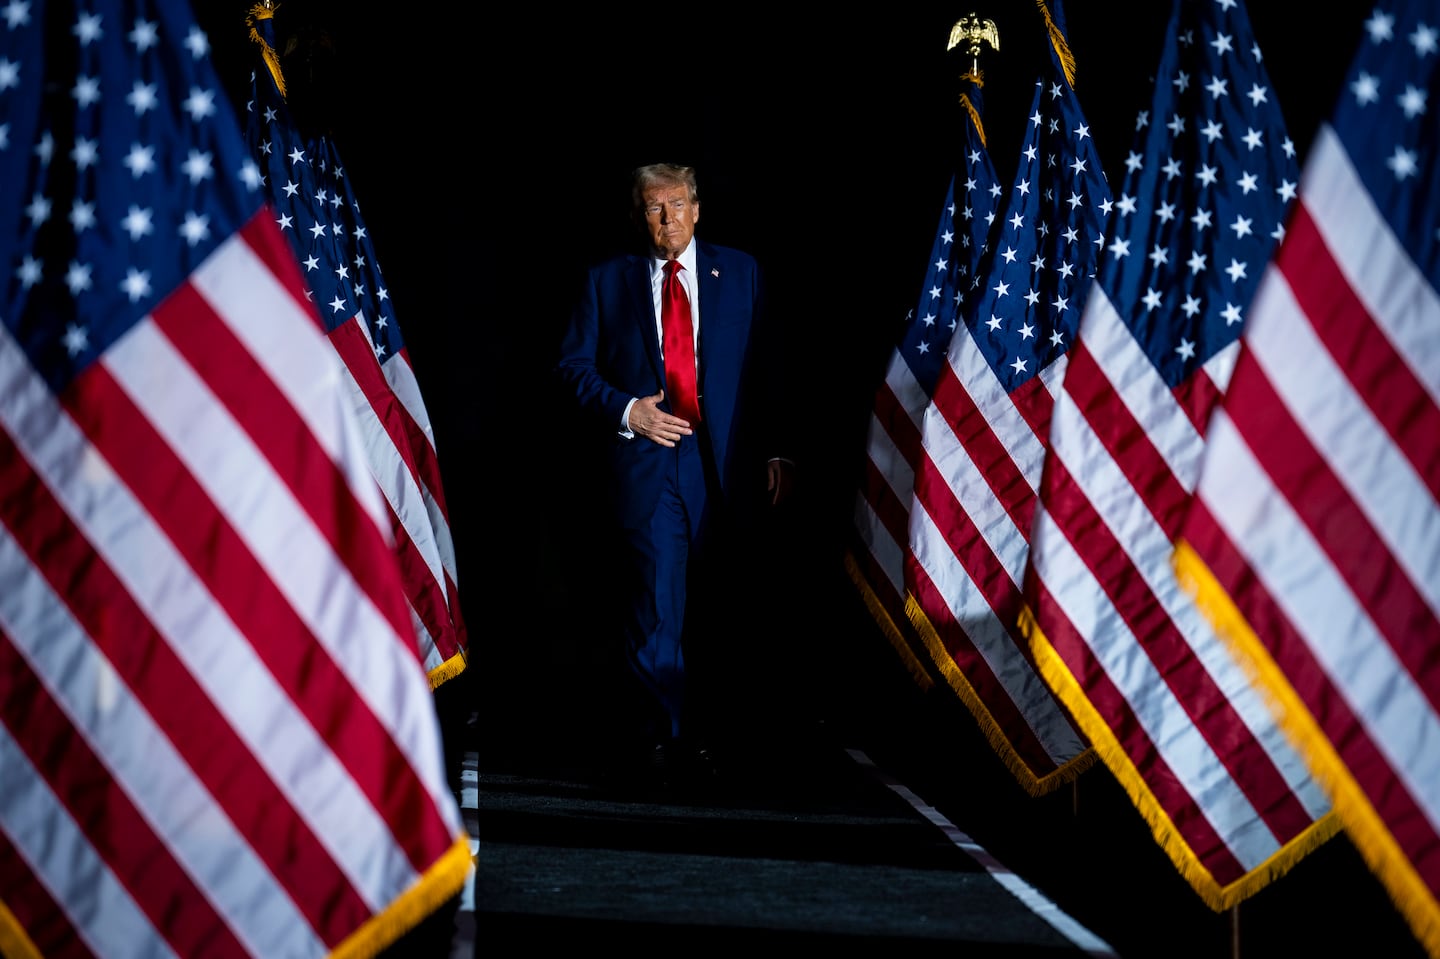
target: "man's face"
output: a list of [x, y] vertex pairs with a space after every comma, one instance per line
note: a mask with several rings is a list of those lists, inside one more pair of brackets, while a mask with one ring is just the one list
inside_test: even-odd
[[683, 185], [652, 187], [643, 193], [644, 204], [642, 210], [647, 233], [654, 248], [659, 255], [672, 259], [678, 256], [691, 241], [699, 216], [699, 203], [690, 200], [687, 188]]

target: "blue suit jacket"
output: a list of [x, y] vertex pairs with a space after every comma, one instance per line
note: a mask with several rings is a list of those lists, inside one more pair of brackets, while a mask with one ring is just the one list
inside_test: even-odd
[[[556, 371], [566, 392], [577, 402], [586, 429], [605, 446], [617, 516], [625, 526], [635, 527], [649, 517], [655, 508], [665, 469], [673, 464], [674, 451], [637, 436], [626, 440], [621, 434], [622, 415], [630, 399], [655, 394], [664, 388], [665, 379], [650, 280], [649, 255], [621, 255], [589, 269], [563, 337]], [[770, 447], [767, 423], [777, 416], [779, 356], [765, 324], [761, 273], [754, 258], [741, 251], [703, 242], [696, 238], [696, 280], [699, 285], [698, 389], [703, 427], [695, 434], [710, 444], [724, 500], [733, 506], [765, 494], [765, 460], [783, 453]]]

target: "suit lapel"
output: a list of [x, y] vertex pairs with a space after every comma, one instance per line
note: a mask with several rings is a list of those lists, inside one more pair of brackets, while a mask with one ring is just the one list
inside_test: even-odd
[[627, 272], [627, 283], [632, 300], [635, 304], [634, 316], [650, 362], [657, 375], [657, 381], [663, 385], [665, 378], [650, 277], [650, 259], [647, 255], [634, 258]]
[[727, 315], [727, 301], [731, 285], [724, 276], [713, 250], [706, 244], [696, 243], [696, 279], [700, 294], [700, 323], [697, 352], [698, 391], [704, 396], [708, 365], [709, 343], [716, 334], [719, 318]]
[[715, 325], [712, 321], [726, 315], [726, 301], [730, 288], [713, 250], [707, 245], [697, 244], [696, 259], [697, 284], [699, 288], [701, 309], [700, 336], [702, 351], [708, 330], [713, 329]]

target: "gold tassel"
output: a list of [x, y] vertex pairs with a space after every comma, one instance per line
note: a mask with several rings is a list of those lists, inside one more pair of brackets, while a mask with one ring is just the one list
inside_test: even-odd
[[1045, 0], [1037, 0], [1037, 4], [1044, 19], [1052, 44], [1059, 58], [1068, 83], [1074, 87], [1075, 59], [1066, 39], [1058, 26], [1053, 20]]
[[277, 3], [273, 8], [267, 0], [253, 5], [246, 17], [246, 24], [249, 28], [249, 38], [261, 46], [264, 60], [271, 73], [282, 99], [286, 97], [286, 89], [278, 55], [259, 33], [255, 25], [258, 20], [273, 19], [274, 12], [279, 8]]
[[[987, 147], [985, 130], [979, 112], [967, 94], [961, 94], [960, 103], [969, 116], [979, 136], [982, 147]], [[968, 71], [961, 76], [961, 80], [968, 80], [978, 89], [984, 89], [983, 72], [977, 71]]]

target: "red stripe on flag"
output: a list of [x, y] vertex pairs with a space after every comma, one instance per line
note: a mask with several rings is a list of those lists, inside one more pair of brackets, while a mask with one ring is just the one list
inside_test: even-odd
[[451, 619], [454, 626], [457, 645], [457, 653], [468, 652], [468, 629], [464, 619], [459, 601], [458, 584], [447, 569], [444, 578], [444, 595], [448, 597]]
[[[429, 433], [429, 419], [422, 400], [418, 395], [418, 388], [407, 347], [402, 347], [399, 352], [381, 364], [382, 373], [396, 397], [406, 436], [409, 443], [422, 484], [427, 494], [433, 501], [441, 523], [448, 532], [450, 528], [450, 517], [433, 436]], [[466, 633], [455, 588], [449, 583], [446, 591], [452, 602], [451, 614], [464, 646]], [[452, 550], [441, 558], [453, 565], [454, 558]]]
[[273, 204], [267, 202], [236, 234], [241, 238], [306, 316], [323, 336], [325, 325], [305, 292], [308, 288], [294, 250], [282, 231], [274, 227], [278, 218]]
[[243, 957], [248, 953], [181, 864], [173, 858], [164, 840], [158, 836], [121, 786], [108, 773], [108, 765], [90, 747], [84, 734], [73, 726], [4, 630], [0, 630], [0, 718], [101, 858], [178, 956]]
[[[912, 656], [919, 654], [923, 647], [916, 637], [906, 611], [906, 599], [895, 583], [903, 583], [903, 571], [898, 568], [888, 573], [871, 547], [871, 540], [888, 538], [898, 556], [904, 549], [895, 540], [895, 523], [900, 523], [902, 530], [909, 519], [904, 515], [895, 515], [901, 508], [873, 460], [866, 460], [863, 481], [864, 495], [884, 526], [878, 529], [864, 518], [856, 522], [865, 548], [851, 552], [851, 558], [879, 610], [871, 609], [872, 616], [885, 619], [878, 624], [892, 642], [900, 641], [906, 644]], [[869, 540], [865, 538], [865, 533], [873, 533]]]
[[1275, 261], [1302, 311], [1357, 392], [1424, 481], [1433, 498], [1440, 495], [1440, 408], [1416, 376], [1406, 357], [1396, 350], [1387, 335], [1375, 325], [1334, 258], [1305, 206], [1298, 203], [1289, 231]]
[[[1029, 600], [1039, 619], [1046, 624], [1045, 639], [1065, 663], [1065, 667], [1085, 693], [1085, 700], [1095, 711], [1106, 732], [1113, 735], [1132, 776], [1121, 776], [1122, 784], [1140, 804], [1134, 791], [1143, 789], [1153, 796], [1158, 807], [1163, 809], [1181, 839], [1208, 869], [1221, 887], [1243, 878], [1246, 869], [1233, 855], [1151, 739], [1123, 694], [1115, 687], [1099, 661], [1092, 654], [1086, 639], [1080, 635], [1044, 584], [1032, 578]], [[1114, 769], [1116, 759], [1110, 758], [1106, 763]]]
[[[882, 475], [873, 461], [867, 461], [864, 478], [865, 499], [881, 523], [882, 531], [898, 544], [903, 542], [908, 533], [908, 509], [900, 501]], [[891, 581], [882, 575], [884, 585], [888, 587]], [[903, 547], [897, 545], [895, 549], [903, 551]], [[870, 560], [873, 565], [875, 561], [872, 555]]]
[[[874, 446], [879, 440], [872, 437], [862, 476], [862, 494], [881, 525], [878, 529], [861, 519], [861, 534], [872, 533], [874, 538], [888, 537], [896, 557], [907, 556], [911, 488], [902, 499], [874, 456]], [[891, 626], [899, 630], [915, 653], [924, 647], [914, 635], [907, 613], [903, 585], [898, 591], [895, 584], [904, 582], [903, 567], [885, 571], [881, 557], [868, 548], [859, 563], [871, 590], [888, 614]], [[873, 423], [881, 426], [893, 445], [896, 457], [912, 465], [920, 445], [919, 430], [888, 383], [882, 383], [876, 392]]]
[[[1411, 793], [1403, 788], [1388, 788], [1397, 784], [1392, 765], [1350, 707], [1344, 692], [1331, 682], [1325, 667], [1315, 658], [1313, 647], [1302, 637], [1222, 529], [1202, 499], [1196, 498], [1186, 525], [1186, 537], [1239, 610], [1243, 610], [1246, 624], [1257, 637], [1264, 637], [1265, 650], [1336, 749], [1344, 765], [1404, 849], [1415, 852], [1436, 844], [1437, 834]], [[1374, 789], [1375, 783], [1386, 783], [1387, 789]], [[1420, 692], [1429, 691], [1420, 683]]]
[[1203, 435], [1212, 412], [1223, 396], [1223, 390], [1218, 387], [1207, 372], [1205, 366], [1200, 366], [1189, 377], [1172, 389], [1172, 395], [1178, 407], [1185, 415], [1198, 435]]
[[[457, 653], [459, 648], [441, 580], [437, 580], [393, 506], [387, 501], [388, 513], [392, 525], [399, 570], [406, 594], [443, 660]], [[413, 627], [408, 629], [405, 635], [413, 635]]]
[[[69, 411], [200, 578], [300, 712], [304, 714], [386, 820], [417, 870], [422, 870], [451, 838], [405, 755], [355, 691], [330, 655], [308, 628], [235, 530], [102, 366], [97, 366], [76, 382], [66, 400]], [[272, 387], [258, 368], [237, 358], [249, 355], [227, 340], [229, 331], [196, 303], [189, 308], [188, 333], [200, 341], [236, 358], [211, 375], [225, 380], [225, 391], [254, 400], [261, 408]], [[311, 504], [310, 513], [335, 514], [338, 525], [374, 527], [343, 484], [333, 486], [326, 476], [319, 489], [294, 489], [301, 502]], [[385, 566], [391, 553], [380, 538], [354, 534], [350, 538], [366, 544], [371, 561], [357, 548], [348, 566]], [[308, 452], [293, 450], [298, 461], [328, 460], [318, 447]], [[170, 297], [160, 312], [181, 307], [183, 296]], [[322, 502], [340, 490], [339, 504]], [[402, 636], [414, 635], [407, 618]], [[316, 471], [302, 470], [297, 463], [292, 476]]]
[[[31, 562], [69, 606], [74, 617], [156, 723], [168, 733], [176, 750], [262, 860], [286, 881], [298, 907], [328, 944], [336, 944], [371, 916], [369, 908], [277, 786], [117, 578], [43, 484], [37, 481], [7, 433], [0, 438], [0, 515]], [[159, 450], [165, 446], [115, 386], [87, 386], [109, 376], [96, 364], [74, 383], [106, 414], [107, 432], [126, 434], [101, 448]], [[142, 460], [142, 485], [166, 497], [168, 516], [184, 516], [203, 539], [223, 525], [205, 498], [181, 493], [192, 480], [168, 455]], [[232, 576], [225, 589], [246, 597], [265, 582], [245, 583]], [[223, 554], [229, 535], [213, 542]], [[189, 508], [182, 512], [173, 508], [183, 498]]]
[[[1219, 525], [1203, 499], [1198, 495], [1192, 505], [1186, 526], [1186, 541], [1204, 558], [1207, 567], [1220, 583], [1226, 584], [1226, 594], [1245, 614], [1245, 622], [1254, 635], [1266, 637], [1266, 647], [1287, 675], [1296, 691], [1308, 701], [1313, 702], [1313, 697], [1328, 698], [1336, 693], [1309, 646], [1301, 640], [1290, 620], [1274, 602], [1268, 591]], [[1353, 721], [1353, 715], [1346, 706], [1344, 710], [1347, 721]]]
[[[975, 692], [976, 699], [968, 704], [973, 711], [978, 711], [992, 721], [996, 736], [1001, 732], [1018, 759], [1039, 778], [1059, 768], [1034, 733], [1032, 725], [997, 678], [966, 632], [950, 613], [945, 601], [924, 569], [912, 561], [912, 589], [955, 666]], [[1028, 644], [1020, 643], [1015, 648], [1029, 656]]]
[[[1324, 455], [1313, 446], [1286, 412], [1285, 402], [1265, 376], [1249, 376], [1233, 384], [1226, 410], [1255, 458], [1291, 506], [1405, 668], [1414, 678], [1433, 674], [1438, 667], [1429, 645], [1412, 641], [1417, 636], [1440, 636], [1440, 619], [1355, 500], [1331, 469]], [[1418, 686], [1436, 708], [1440, 682]]]
[[1172, 542], [1176, 537], [1191, 495], [1174, 474], [1165, 460], [1114, 388], [1111, 381], [1083, 341], [1071, 350], [1064, 388], [1104, 447], [1110, 458], [1125, 476], [1127, 487], [1135, 493]]
[[[0, 829], [0, 875], [3, 879], [3, 888], [0, 900], [15, 918], [29, 943], [16, 944], [16, 955], [27, 955], [26, 948], [32, 947], [48, 959], [100, 959], [84, 945], [61, 903], [52, 897], [50, 890], [32, 873], [30, 864], [10, 842], [5, 830]], [[9, 936], [14, 932], [0, 922], [0, 954], [9, 955], [5, 948], [13, 941]], [[4, 724], [4, 704], [9, 698], [0, 675], [0, 724]]]
[[[441, 514], [449, 522], [449, 512], [443, 488], [442, 477], [433, 440], [404, 403], [399, 402], [405, 440], [413, 454], [417, 471], [422, 483], [432, 496]], [[405, 364], [408, 378], [414, 379], [414, 375], [407, 348], [403, 348], [382, 365], [382, 372], [391, 364], [399, 362]], [[391, 382], [387, 375], [386, 382]]]
[[[310, 427], [207, 301], [187, 282], [176, 289], [153, 313], [153, 323], [172, 342], [290, 488], [303, 509], [333, 549], [333, 553], [400, 636], [413, 636], [413, 627], [403, 604], [390, 601], [399, 594], [396, 563], [369, 561], [392, 550], [350, 489], [347, 479], [323, 449], [313, 443], [294, 443], [290, 438], [311, 436]], [[106, 445], [122, 455], [126, 437], [123, 433]], [[77, 418], [85, 414], [74, 399], [66, 402]], [[97, 444], [106, 438], [96, 435]]]
[[[1047, 373], [1042, 372], [1026, 381], [1009, 394], [1011, 402], [1029, 426], [1032, 432], [1043, 442], [1048, 439], [1054, 403], [1054, 398], [1047, 385]], [[1028, 524], [1020, 527], [1028, 532], [1029, 528]], [[1068, 362], [1063, 356], [1058, 362]]]
[[371, 342], [359, 325], [361, 320], [353, 317], [328, 332], [328, 338], [369, 403], [376, 420], [386, 434], [416, 486], [421, 484], [414, 455], [402, 419], [408, 417], [382, 373]]
[[[904, 500], [897, 495], [890, 480], [883, 472], [872, 455], [866, 461], [864, 490], [867, 501], [902, 552], [908, 540], [908, 519], [911, 506], [908, 489]], [[884, 385], [877, 393], [875, 419], [889, 436], [898, 456], [913, 468], [920, 442], [919, 430], [888, 386]]]
[[[936, 389], [934, 404], [989, 487], [1014, 524], [1028, 540], [1036, 500], [1034, 490], [1012, 458], [1002, 439], [996, 435], [957, 376], [953, 364], [947, 363], [942, 366]], [[938, 512], [948, 515], [950, 509], [947, 500], [959, 509], [958, 499], [946, 480], [930, 463], [922, 480], [917, 474], [917, 493], [926, 503], [933, 517]], [[1027, 388], [1040, 381], [1033, 377], [1026, 386], [1016, 391], [1033, 400], [1037, 391]], [[1026, 418], [1037, 413], [1032, 403], [1026, 403], [1031, 407]], [[1042, 388], [1038, 393], [1049, 396]], [[978, 568], [967, 563], [967, 568]]]
[[[1133, 563], [1059, 458], [1053, 458], [1047, 480], [1047, 509], [1108, 597], [1146, 657], [1173, 692], [1175, 701], [1210, 745], [1274, 835], [1287, 837], [1301, 833], [1313, 820], [1283, 776], [1215, 680], [1147, 584], [1144, 575]], [[1044, 618], [1047, 637], [1053, 627]]]
[[[939, 472], [933, 461], [927, 456], [922, 456], [917, 475], [917, 497], [958, 562], [984, 597], [987, 604], [1003, 624], [1011, 628], [1017, 621], [1022, 599], [1019, 584], [1013, 581], [957, 497], [955, 491]], [[907, 567], [918, 567], [913, 558], [907, 559]], [[1033, 495], [1028, 512], [1033, 515]], [[944, 604], [945, 600], [937, 596], [937, 602]], [[1028, 537], [1028, 524], [1024, 529]]]
[[[392, 496], [405, 497], [412, 515], [422, 516], [427, 527], [430, 521], [428, 511], [420, 497], [418, 469], [401, 420], [409, 418], [383, 376], [371, 344], [356, 319], [352, 318], [328, 333], [329, 339], [367, 401], [373, 417], [360, 425], [363, 431], [377, 426], [387, 438], [389, 446], [403, 463], [410, 480], [408, 484], [396, 477], [380, 483], [386, 494], [405, 592], [431, 639], [436, 644], [443, 659], [457, 652], [458, 646], [443, 585], [443, 569], [432, 569], [403, 522]], [[440, 559], [437, 548], [435, 562], [439, 567]], [[415, 496], [407, 496], [413, 487]]]
[[[984, 363], [968, 334], [960, 334], [938, 374], [935, 396], [922, 427], [925, 443], [916, 458], [912, 523], [906, 560], [906, 584], [921, 612], [911, 617], [930, 626], [944, 650], [942, 668], [960, 673], [964, 682], [951, 680], [1009, 765], [1022, 767], [1039, 782], [1059, 768], [1053, 753], [1086, 748], [1069, 716], [1045, 685], [1019, 625], [1023, 599], [1021, 584], [1009, 570], [1022, 565], [1037, 501], [1032, 476], [1038, 478], [1045, 441], [1032, 430], [1048, 422], [1054, 400], [1038, 376], [1009, 394], [1003, 392], [987, 367], [978, 373], [995, 393], [992, 403], [981, 390], [972, 393], [960, 371]], [[1017, 447], [1035, 462], [1014, 459]]]

